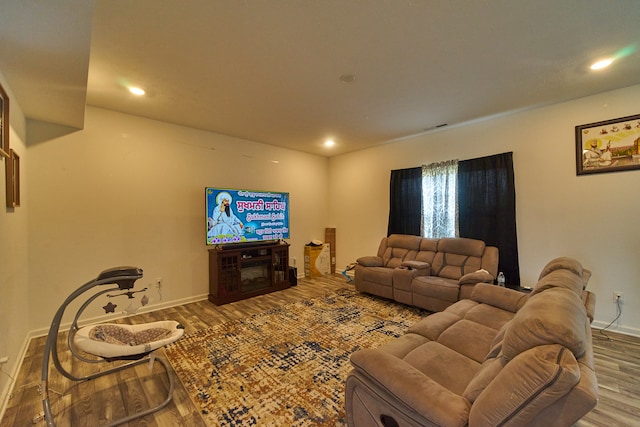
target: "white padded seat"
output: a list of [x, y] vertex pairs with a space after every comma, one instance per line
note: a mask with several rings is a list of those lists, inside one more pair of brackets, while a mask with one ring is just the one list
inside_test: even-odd
[[182, 337], [184, 330], [177, 321], [170, 320], [161, 321], [132, 325], [108, 323], [103, 323], [85, 326], [79, 329], [74, 336], [74, 345], [79, 349], [87, 353], [109, 359], [122, 358], [135, 355], [148, 353], [173, 342]]

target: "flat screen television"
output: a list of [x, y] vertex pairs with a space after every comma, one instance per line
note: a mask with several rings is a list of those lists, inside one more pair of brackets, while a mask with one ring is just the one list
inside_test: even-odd
[[284, 192], [244, 190], [223, 188], [205, 187], [206, 223], [206, 245], [225, 245], [230, 244], [269, 241], [289, 238], [289, 194]]

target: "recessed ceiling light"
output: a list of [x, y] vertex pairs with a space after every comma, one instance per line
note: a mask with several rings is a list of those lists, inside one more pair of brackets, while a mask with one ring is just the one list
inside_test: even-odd
[[136, 95], [141, 96], [145, 94], [145, 92], [142, 88], [131, 86], [127, 89], [133, 94]]
[[596, 62], [592, 64], [590, 68], [593, 70], [599, 70], [608, 67], [613, 62], [613, 58], [606, 58], [608, 59], [601, 60]]
[[332, 139], [327, 139], [324, 143], [325, 147], [331, 147], [335, 145], [335, 141]]

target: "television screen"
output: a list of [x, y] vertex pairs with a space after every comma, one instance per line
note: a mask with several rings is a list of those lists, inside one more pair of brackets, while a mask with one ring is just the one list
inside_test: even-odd
[[289, 194], [281, 192], [242, 190], [206, 187], [205, 191], [206, 197], [205, 201], [207, 224], [207, 245], [229, 244], [234, 243], [269, 241], [289, 238]]

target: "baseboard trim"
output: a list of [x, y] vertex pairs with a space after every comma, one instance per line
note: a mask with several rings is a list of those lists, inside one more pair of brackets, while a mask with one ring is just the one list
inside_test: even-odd
[[[15, 385], [15, 380], [17, 377], [27, 351], [31, 339], [28, 334], [24, 339], [15, 363], [14, 364], [10, 374], [8, 374], [10, 377], [8, 382], [5, 386], [0, 394], [0, 421], [4, 418], [9, 399], [13, 392]], [[0, 375], [5, 375], [3, 371]]]
[[635, 328], [627, 327], [623, 325], [614, 325], [608, 326], [611, 324], [604, 322], [594, 320], [591, 325], [593, 329], [604, 330], [626, 335], [637, 337], [640, 337], [640, 329]]

